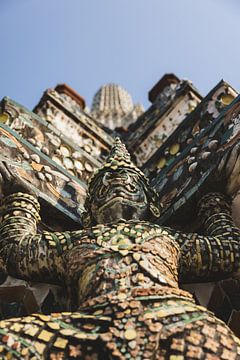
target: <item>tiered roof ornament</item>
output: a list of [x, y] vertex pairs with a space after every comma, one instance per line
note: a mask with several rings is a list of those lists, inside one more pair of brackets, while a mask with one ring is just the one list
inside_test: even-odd
[[101, 123], [110, 129], [114, 129], [120, 127], [126, 128], [138, 118], [144, 111], [143, 105], [138, 104], [134, 105], [131, 95], [124, 89], [120, 86], [116, 84], [108, 84], [101, 87], [94, 96], [91, 109], [91, 115]]

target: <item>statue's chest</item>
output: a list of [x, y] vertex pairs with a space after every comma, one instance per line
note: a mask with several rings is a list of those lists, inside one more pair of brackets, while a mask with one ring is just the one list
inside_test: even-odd
[[109, 226], [98, 226], [90, 229], [80, 238], [75, 240], [73, 249], [68, 254], [68, 266], [71, 276], [82, 277], [82, 273], [88, 279], [99, 278], [101, 273], [101, 278], [112, 277], [122, 277], [132, 276], [136, 273], [144, 271], [152, 278], [163, 283], [169, 269], [171, 269], [172, 276], [177, 278], [177, 267], [178, 247], [169, 233], [156, 225], [145, 223], [122, 223]]

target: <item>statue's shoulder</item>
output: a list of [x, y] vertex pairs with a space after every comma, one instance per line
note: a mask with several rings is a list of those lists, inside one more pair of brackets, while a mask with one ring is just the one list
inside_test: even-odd
[[144, 238], [148, 235], [168, 234], [167, 228], [162, 227], [157, 224], [145, 221], [133, 220], [129, 221], [124, 221], [112, 224], [101, 224], [81, 230], [72, 232], [72, 236], [80, 240], [87, 239], [108, 241], [120, 235], [126, 237], [133, 237], [145, 234]]
[[92, 232], [98, 236], [98, 240], [110, 242], [118, 242], [122, 239], [127, 238], [131, 240], [131, 242], [135, 242], [133, 239], [138, 238], [143, 240], [147, 235], [152, 234], [158, 231], [161, 231], [161, 227], [157, 225], [153, 224], [149, 222], [136, 220], [127, 221], [121, 222], [114, 224], [108, 224], [104, 226], [100, 227], [96, 227], [91, 229]]

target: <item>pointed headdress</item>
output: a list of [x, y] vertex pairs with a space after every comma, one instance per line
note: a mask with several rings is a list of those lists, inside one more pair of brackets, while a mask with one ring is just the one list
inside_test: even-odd
[[144, 180], [148, 184], [148, 180], [143, 172], [131, 161], [131, 157], [127, 149], [126, 148], [125, 144], [123, 144], [119, 137], [116, 137], [114, 142], [112, 146], [111, 150], [103, 166], [96, 170], [89, 182], [89, 187], [90, 187], [95, 177], [97, 177], [102, 173], [111, 169], [113, 170], [117, 170], [119, 168], [125, 168], [130, 169], [135, 172], [139, 174], [143, 181]]

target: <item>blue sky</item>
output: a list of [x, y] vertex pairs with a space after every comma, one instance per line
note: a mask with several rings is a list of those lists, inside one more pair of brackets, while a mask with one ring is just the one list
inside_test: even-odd
[[238, 0], [0, 0], [1, 25], [0, 30], [0, 98], [7, 95], [31, 109], [37, 102], [46, 88], [53, 87], [58, 83], [66, 82], [82, 95], [90, 106], [94, 94], [103, 83], [117, 82], [130, 92], [135, 102], [141, 102], [148, 107], [147, 93], [165, 72], [175, 72], [179, 77], [191, 79], [204, 96], [222, 77], [240, 91], [240, 48], [239, 44], [240, 24], [240, 5]]

